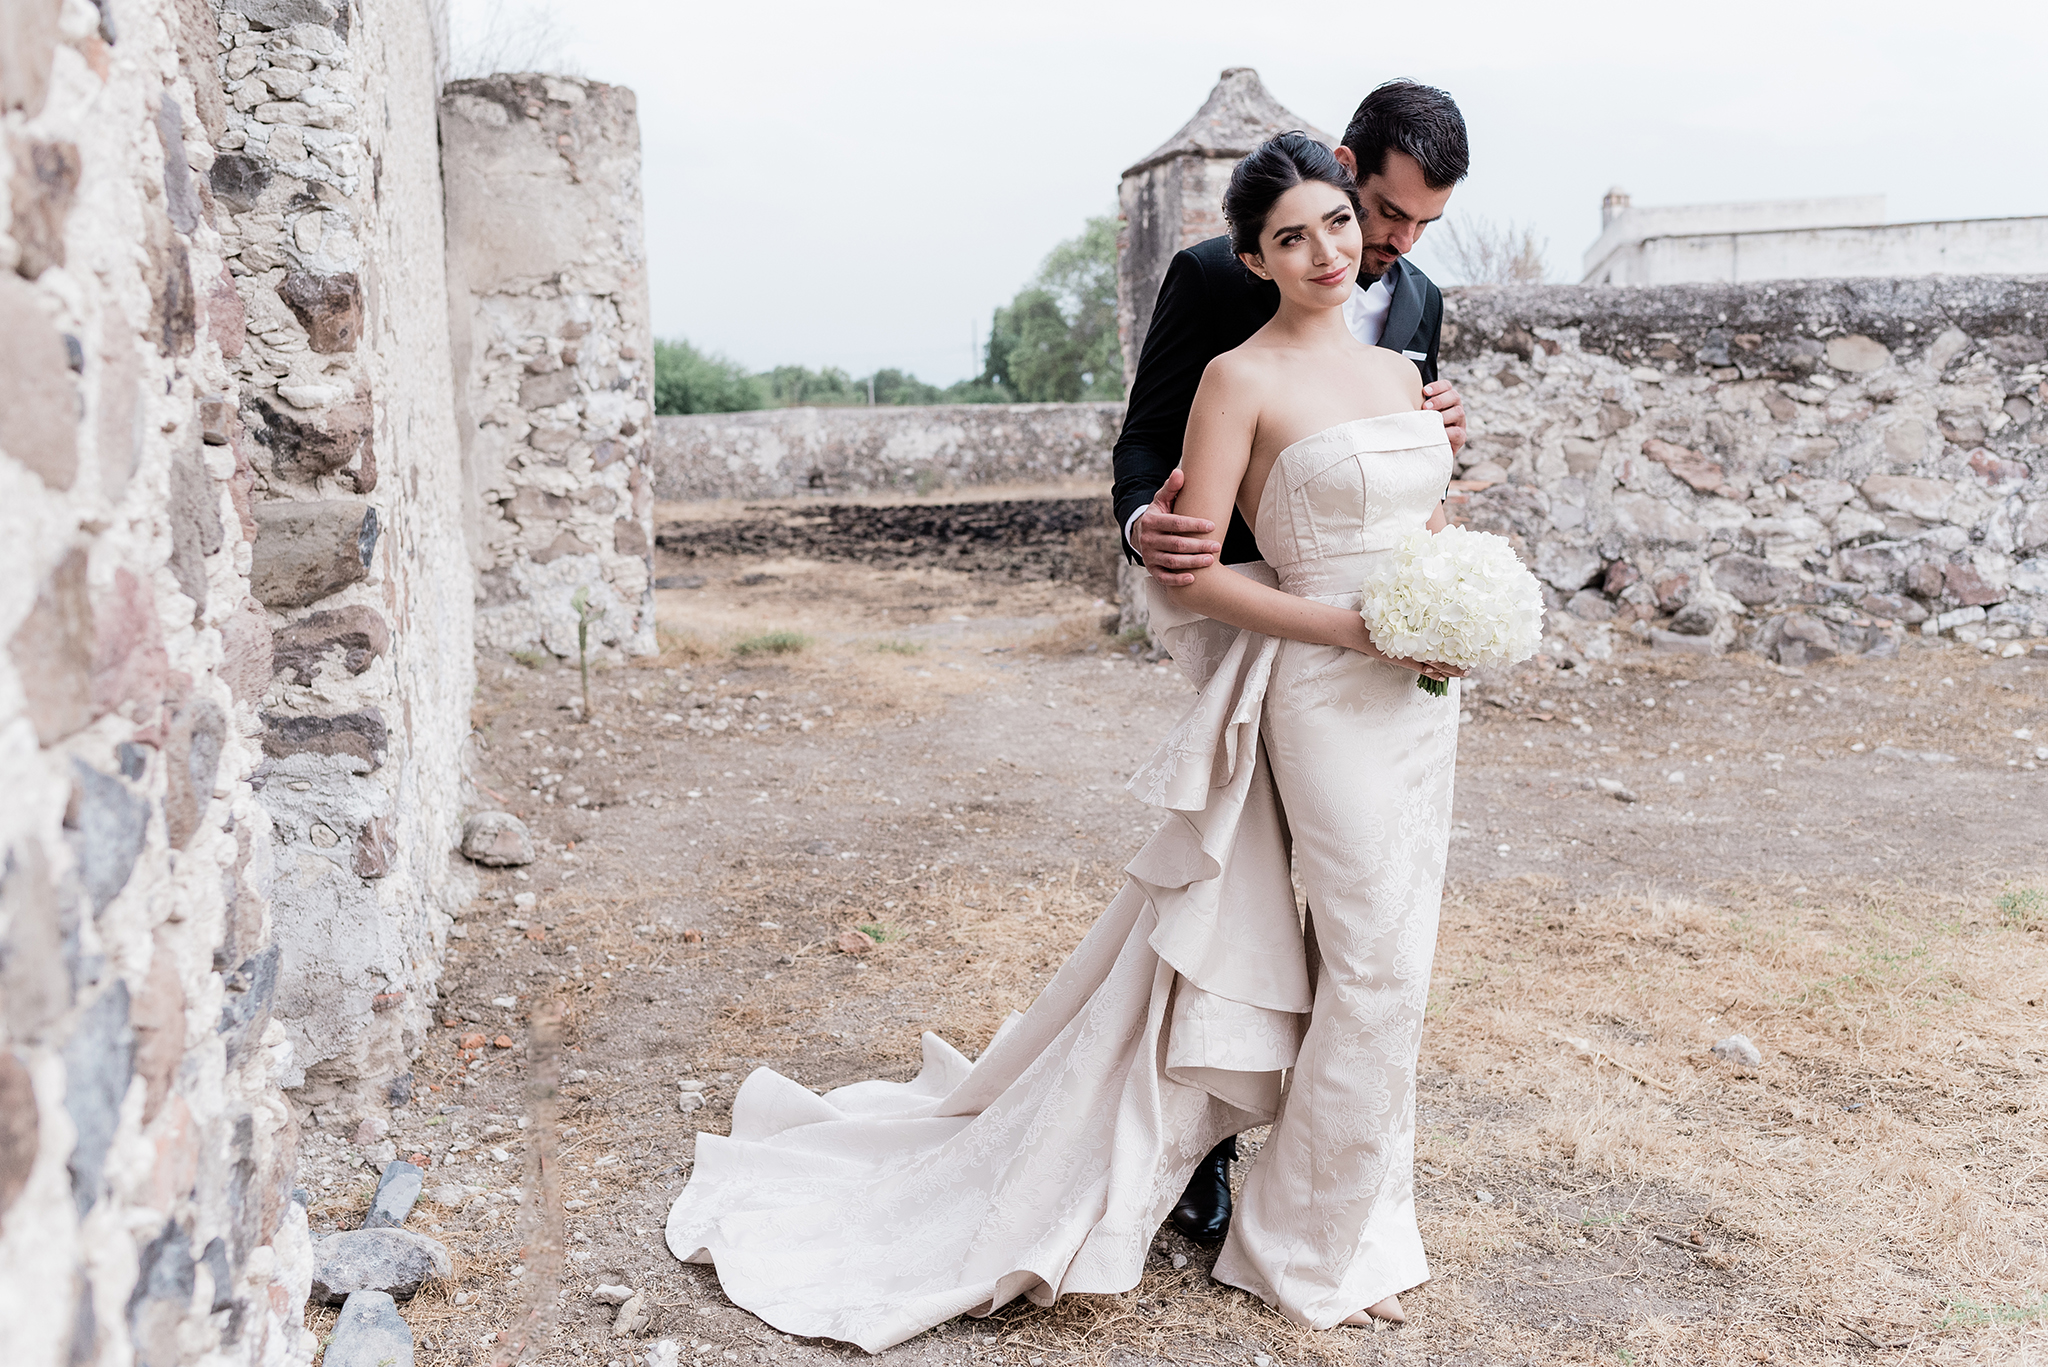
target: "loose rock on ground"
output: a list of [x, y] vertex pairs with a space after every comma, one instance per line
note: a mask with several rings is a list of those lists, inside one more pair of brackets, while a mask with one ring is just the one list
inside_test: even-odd
[[400, 1315], [391, 1296], [378, 1290], [359, 1290], [348, 1296], [326, 1346], [321, 1367], [414, 1367], [414, 1338], [410, 1328]]
[[461, 853], [472, 861], [488, 867], [503, 867], [531, 864], [536, 856], [535, 846], [526, 825], [517, 816], [501, 811], [486, 811], [473, 814], [465, 823], [461, 844]]
[[340, 1304], [355, 1292], [369, 1290], [385, 1292], [397, 1299], [410, 1299], [429, 1278], [450, 1276], [453, 1265], [445, 1246], [430, 1237], [407, 1230], [382, 1228], [342, 1232], [314, 1243], [315, 1267], [311, 1298], [315, 1303]]
[[421, 1194], [424, 1174], [420, 1168], [409, 1162], [395, 1160], [386, 1164], [374, 1194], [371, 1207], [362, 1224], [364, 1230], [401, 1227]]

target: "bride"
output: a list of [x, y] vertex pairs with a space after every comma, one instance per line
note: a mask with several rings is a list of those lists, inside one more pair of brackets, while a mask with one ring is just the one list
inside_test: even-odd
[[[1021, 1295], [1047, 1306], [1063, 1293], [1117, 1293], [1137, 1286], [1152, 1239], [1197, 1164], [1227, 1135], [1272, 1125], [1247, 1176], [1214, 1274], [1309, 1328], [1403, 1319], [1396, 1294], [1428, 1279], [1412, 1187], [1415, 1074], [1447, 847], [1459, 700], [1418, 689], [1414, 675], [1455, 678], [1457, 669], [1381, 655], [1356, 610], [1364, 574], [1414, 526], [1438, 529], [1453, 454], [1409, 360], [1354, 340], [1341, 315], [1362, 255], [1352, 179], [1323, 144], [1294, 132], [1265, 143], [1234, 170], [1224, 207], [1244, 267], [1278, 284], [1280, 310], [1255, 336], [1209, 363], [1188, 421], [1178, 513], [1224, 523], [1234, 503], [1254, 530], [1264, 563], [1199, 569], [1185, 588], [1151, 588], [1153, 623], [1200, 693], [1129, 787], [1168, 816], [1127, 867], [1128, 883], [1030, 1008], [1009, 1018], [975, 1062], [926, 1033], [923, 1068], [911, 1083], [861, 1082], [820, 1096], [764, 1068], [747, 1077], [734, 1102], [731, 1136], [699, 1135], [693, 1175], [668, 1216], [667, 1245], [680, 1259], [713, 1263], [730, 1299], [783, 1331], [882, 1350], [962, 1313], [983, 1315]], [[1290, 881], [1290, 856], [1309, 903], [1305, 920]]]

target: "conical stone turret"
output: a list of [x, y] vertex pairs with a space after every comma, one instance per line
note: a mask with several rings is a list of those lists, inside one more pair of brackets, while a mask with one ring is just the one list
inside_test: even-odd
[[1251, 67], [1226, 68], [1202, 106], [1171, 138], [1123, 172], [1119, 200], [1125, 224], [1119, 246], [1118, 315], [1126, 383], [1132, 378], [1166, 267], [1177, 251], [1225, 231], [1221, 202], [1233, 166], [1260, 143], [1280, 133], [1299, 129], [1334, 147], [1337, 139], [1309, 124], [1274, 99]]

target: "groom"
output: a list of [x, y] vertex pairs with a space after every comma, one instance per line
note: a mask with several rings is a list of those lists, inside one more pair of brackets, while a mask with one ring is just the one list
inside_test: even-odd
[[[1165, 275], [1129, 394], [1126, 419], [1114, 451], [1114, 505], [1128, 556], [1164, 585], [1192, 584], [1192, 571], [1213, 562], [1244, 563], [1261, 558], [1250, 529], [1235, 511], [1220, 545], [1212, 521], [1176, 515], [1172, 509], [1183, 478], [1178, 468], [1189, 413], [1204, 369], [1212, 358], [1241, 344], [1274, 316], [1279, 304], [1278, 286], [1253, 276], [1235, 256], [1225, 235], [1178, 252]], [[1352, 118], [1334, 155], [1358, 181], [1364, 259], [1344, 319], [1361, 342], [1398, 351], [1418, 365], [1426, 407], [1441, 413], [1454, 454], [1466, 443], [1463, 403], [1449, 382], [1436, 379], [1443, 303], [1439, 289], [1405, 259], [1427, 225], [1441, 217], [1454, 187], [1468, 172], [1469, 156], [1463, 115], [1446, 91], [1399, 79], [1373, 89]], [[1237, 1152], [1233, 1136], [1203, 1159], [1170, 1219], [1198, 1243], [1222, 1240], [1231, 1214], [1227, 1167]]]

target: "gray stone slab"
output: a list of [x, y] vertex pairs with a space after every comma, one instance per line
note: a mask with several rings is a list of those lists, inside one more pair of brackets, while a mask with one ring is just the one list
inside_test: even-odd
[[361, 1290], [348, 1295], [327, 1344], [322, 1362], [323, 1367], [414, 1367], [414, 1337], [391, 1297], [381, 1291]]
[[68, 835], [80, 861], [81, 881], [97, 916], [126, 885], [145, 841], [151, 808], [149, 802], [118, 779], [74, 759], [74, 813]]
[[77, 1134], [70, 1162], [76, 1205], [82, 1217], [100, 1196], [106, 1156], [118, 1124], [120, 1107], [133, 1073], [134, 1038], [130, 1022], [130, 1002], [126, 985], [119, 980], [82, 1012], [63, 1053], [66, 1070], [65, 1105]]
[[408, 1161], [396, 1160], [387, 1164], [382, 1173], [369, 1211], [360, 1227], [365, 1230], [401, 1227], [421, 1194], [424, 1174], [420, 1168]]

